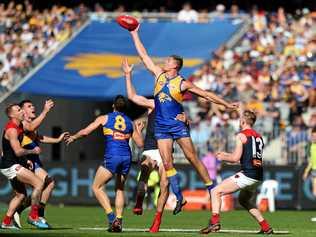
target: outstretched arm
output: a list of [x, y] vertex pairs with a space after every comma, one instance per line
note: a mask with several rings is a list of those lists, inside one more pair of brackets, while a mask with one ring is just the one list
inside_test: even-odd
[[47, 114], [51, 109], [54, 106], [54, 102], [51, 100], [46, 100], [45, 103], [43, 110], [40, 115], [35, 118], [32, 122], [23, 122], [24, 129], [28, 131], [35, 131], [40, 125], [46, 117]]
[[67, 146], [68, 145], [78, 139], [84, 137], [88, 135], [100, 126], [105, 124], [107, 120], [107, 116], [106, 115], [102, 115], [102, 116], [97, 117], [94, 122], [90, 123], [87, 127], [81, 130], [75, 134], [73, 135], [71, 135], [65, 138], [66, 142]]
[[229, 103], [220, 97], [215, 94], [214, 93], [203, 90], [200, 88], [194, 85], [192, 82], [188, 81], [184, 81], [182, 84], [181, 88], [184, 92], [185, 89], [194, 94], [204, 98], [211, 102], [225, 106], [226, 108], [233, 109], [237, 109], [238, 107], [238, 105]]
[[245, 135], [241, 134], [238, 134], [237, 136], [235, 150], [234, 149], [233, 153], [219, 152], [216, 154], [216, 157], [220, 160], [233, 163], [239, 163], [239, 161], [240, 161], [243, 149], [243, 143], [246, 142], [247, 139]]
[[64, 140], [65, 137], [69, 136], [69, 132], [65, 132], [63, 133], [57, 138], [55, 138], [47, 136], [41, 136], [39, 140], [41, 141], [39, 142], [51, 144], [59, 143]]
[[155, 65], [155, 64], [149, 56], [139, 37], [138, 33], [139, 25], [134, 31], [130, 31], [134, 44], [139, 55], [139, 56], [147, 69], [153, 74], [157, 77], [162, 73], [162, 69], [159, 66]]
[[137, 94], [133, 85], [132, 86], [131, 77], [133, 66], [134, 65], [129, 65], [128, 62], [127, 58], [124, 58], [122, 64], [122, 68], [125, 74], [126, 82], [126, 86], [128, 99], [132, 101], [136, 104], [140, 106], [145, 107], [149, 109], [154, 109], [154, 102], [152, 99], [148, 99], [145, 97]]
[[144, 124], [143, 121], [135, 121], [133, 125], [134, 129], [133, 131], [132, 138], [136, 144], [139, 148], [143, 148], [144, 144], [144, 140], [142, 136], [142, 129], [144, 128]]

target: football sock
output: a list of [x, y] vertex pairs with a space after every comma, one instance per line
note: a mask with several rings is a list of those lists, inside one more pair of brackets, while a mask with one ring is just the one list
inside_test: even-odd
[[174, 168], [171, 169], [166, 171], [167, 176], [172, 190], [176, 197], [177, 201], [181, 201], [183, 200], [183, 196], [180, 188], [179, 181], [179, 176]]
[[264, 219], [263, 221], [259, 222], [260, 225], [262, 230], [265, 231], [269, 230], [270, 226], [268, 222]]
[[213, 213], [211, 219], [211, 224], [216, 224], [220, 222], [220, 215], [217, 213]]

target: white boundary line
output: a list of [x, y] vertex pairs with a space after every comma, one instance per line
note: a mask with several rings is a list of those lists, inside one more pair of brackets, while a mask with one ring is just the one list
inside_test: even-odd
[[[221, 230], [218, 232], [225, 233], [243, 233], [248, 234], [246, 233], [255, 234], [259, 231], [258, 230], [252, 231], [254, 230], [243, 230], [223, 229], [225, 230]], [[199, 229], [167, 229], [164, 228], [160, 229], [160, 232], [199, 232]], [[123, 231], [130, 232], [148, 232], [148, 229], [140, 228], [123, 228]], [[107, 228], [101, 227], [82, 227], [77, 229], [82, 230], [93, 230], [102, 231], [107, 230]], [[291, 232], [287, 231], [282, 230], [278, 231], [274, 231], [275, 234], [288, 234]]]

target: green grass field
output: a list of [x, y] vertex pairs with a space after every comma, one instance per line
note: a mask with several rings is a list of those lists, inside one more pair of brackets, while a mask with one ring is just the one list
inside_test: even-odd
[[[156, 234], [152, 234], [144, 232], [138, 232], [126, 231], [122, 233], [109, 233], [104, 230], [88, 230], [79, 228], [99, 228], [106, 227], [105, 222], [105, 217], [101, 208], [97, 207], [65, 207], [61, 208], [53, 206], [49, 206], [47, 210], [47, 218], [54, 228], [51, 230], [38, 230], [27, 224], [26, 223], [26, 212], [22, 217], [22, 224], [24, 228], [20, 231], [0, 230], [0, 236], [26, 236], [30, 237], [43, 236], [82, 236], [86, 237], [99, 236], [164, 236], [173, 236], [177, 237], [194, 236], [201, 236], [197, 233], [193, 232], [186, 232], [185, 229], [199, 229], [205, 226], [209, 217], [209, 212], [205, 211], [191, 212], [184, 212], [174, 217], [171, 212], [165, 212], [161, 228], [168, 229], [183, 229], [182, 231], [176, 232], [161, 232]], [[316, 223], [309, 221], [311, 217], [316, 216], [316, 212], [302, 211], [278, 211], [274, 213], [266, 213], [265, 216], [270, 222], [275, 230], [287, 231], [291, 234], [282, 234], [282, 236], [301, 236], [305, 237], [312, 236], [316, 236]], [[223, 213], [221, 219], [223, 230], [258, 230], [259, 228], [256, 222], [250, 217], [246, 211], [233, 211], [231, 212]], [[146, 211], [143, 216], [132, 216], [131, 209], [126, 209], [124, 219], [124, 228], [139, 228], [144, 229], [150, 227], [154, 211]], [[223, 233], [209, 234], [213, 236], [257, 236], [254, 234], [249, 234], [232, 232], [234, 233]], [[4, 209], [2, 208], [1, 215], [3, 215]]]

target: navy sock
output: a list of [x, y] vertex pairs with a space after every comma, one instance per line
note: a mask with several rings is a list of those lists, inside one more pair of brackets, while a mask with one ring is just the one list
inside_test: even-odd
[[177, 201], [181, 201], [183, 200], [183, 196], [180, 188], [179, 180], [179, 176], [180, 175], [176, 174], [175, 175], [168, 177], [169, 182], [172, 190], [176, 197]]
[[113, 223], [113, 221], [114, 221], [116, 217], [114, 213], [112, 212], [111, 212], [107, 214], [107, 216], [109, 223]]

